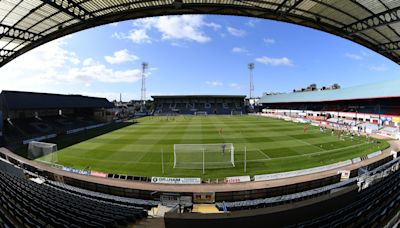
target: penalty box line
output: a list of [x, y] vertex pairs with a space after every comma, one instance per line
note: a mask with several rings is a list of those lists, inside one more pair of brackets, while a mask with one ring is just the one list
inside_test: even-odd
[[256, 151], [257, 151], [263, 155], [267, 160], [271, 160], [271, 158], [265, 153], [259, 149], [257, 147]]
[[[359, 144], [353, 145], [347, 147], [337, 148], [336, 149], [320, 151], [312, 153], [302, 154], [292, 156], [288, 156], [278, 157], [266, 159], [257, 159], [247, 160], [247, 162], [252, 162], [265, 161], [274, 160], [287, 159], [299, 157], [305, 157], [309, 156], [318, 155], [324, 154], [336, 151], [340, 151], [346, 149], [347, 149], [364, 145], [369, 143], [363, 143]], [[240, 163], [244, 161], [234, 161]]]

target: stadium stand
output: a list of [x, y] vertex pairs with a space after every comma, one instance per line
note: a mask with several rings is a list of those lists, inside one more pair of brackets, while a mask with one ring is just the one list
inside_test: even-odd
[[275, 117], [283, 116], [298, 117], [314, 121], [314, 125], [329, 126], [348, 131], [352, 131], [358, 134], [362, 133], [367, 134], [377, 134], [387, 138], [400, 139], [400, 107], [398, 104], [400, 101], [400, 94], [397, 88], [400, 86], [400, 80], [393, 80], [367, 85], [357, 86], [343, 89], [300, 92], [281, 94], [266, 95], [259, 100], [263, 112], [270, 116]]
[[287, 195], [283, 195], [269, 198], [252, 200], [241, 201], [229, 202], [222, 202], [216, 203], [217, 208], [221, 211], [230, 211], [245, 210], [266, 207], [270, 207], [275, 205], [284, 204], [288, 204], [294, 202], [303, 200], [309, 198], [314, 197], [325, 194], [329, 194], [332, 190], [350, 185], [356, 183], [356, 178], [353, 178], [345, 182], [341, 182], [331, 185], [302, 192]]
[[376, 226], [378, 221], [383, 218], [388, 211], [396, 208], [400, 203], [400, 197], [395, 192], [400, 189], [400, 171], [397, 171], [389, 177], [373, 186], [365, 191], [360, 193], [358, 200], [339, 210], [314, 219], [296, 224], [297, 227], [319, 227], [328, 225], [330, 227], [343, 227], [351, 225], [355, 227], [371, 227]]
[[114, 105], [105, 98], [88, 97], [79, 95], [65, 95], [40, 93], [9, 91], [3, 91], [0, 95], [0, 108], [2, 115], [1, 121], [3, 126], [4, 144], [9, 147], [15, 148], [23, 144], [32, 139], [44, 137], [45, 138], [50, 138], [60, 134], [69, 134], [74, 130], [109, 122], [113, 119], [112, 110]]
[[[213, 1], [201, 0], [149, 1], [84, 1], [73, 0], [57, 1], [0, 1], [1, 29], [0, 43], [8, 44], [0, 50], [0, 67], [26, 52], [43, 44], [75, 32], [109, 23], [153, 16], [200, 13], [223, 14], [271, 19], [297, 24], [317, 29], [340, 36], [364, 46], [392, 60], [396, 63], [400, 63], [398, 26], [400, 21], [399, 8], [399, 1], [317, 1], [313, 0], [273, 1], [269, 0], [229, 1]], [[244, 210], [241, 217], [229, 214], [217, 221], [209, 218], [209, 224], [200, 223], [196, 224], [181, 217], [181, 227], [220, 227], [224, 225], [232, 227], [241, 226], [249, 227], [257, 222], [257, 227], [276, 226], [281, 222], [288, 226], [292, 218], [302, 219], [293, 226], [302, 226], [337, 227], [342, 226], [365, 227], [382, 227], [380, 223], [395, 209], [399, 209], [398, 185], [399, 173], [396, 172], [377, 184], [360, 193], [357, 188], [345, 193], [339, 196], [336, 192], [329, 194], [330, 202], [311, 202], [297, 210], [293, 209], [297, 202], [269, 216], [260, 215], [252, 210]], [[276, 108], [284, 109], [321, 111], [327, 114], [307, 113], [306, 117], [315, 120], [331, 117], [351, 119], [356, 118], [356, 122], [361, 121], [365, 124], [376, 125], [379, 130], [381, 124], [398, 127], [400, 122], [399, 108], [392, 104], [398, 101], [398, 83], [386, 84], [382, 87], [368, 86], [352, 90], [327, 92], [312, 99], [303, 93], [297, 96], [307, 98], [300, 101], [291, 98], [288, 104], [283, 100], [269, 105]], [[7, 133], [22, 135], [19, 141], [36, 134], [38, 130], [24, 129], [27, 123], [18, 123], [31, 117], [27, 124], [47, 117], [40, 114], [36, 116], [23, 116], [16, 118], [0, 118], [7, 121]], [[25, 222], [20, 215], [26, 212], [20, 203], [30, 203], [31, 198], [21, 200], [19, 192], [11, 191], [6, 193], [14, 196], [16, 200], [2, 197], [16, 209], [15, 218], [26, 226], [30, 226], [29, 220]], [[53, 124], [45, 125], [40, 122], [36, 124], [42, 137], [64, 128]], [[1, 175], [0, 186], [4, 186], [3, 179], [10, 182], [12, 187], [26, 184], [24, 179], [15, 173], [9, 177]], [[190, 110], [184, 105], [177, 104], [159, 111], [185, 113], [197, 109]], [[212, 113], [226, 112], [228, 108], [210, 105], [198, 107]], [[0, 212], [0, 225], [10, 224], [9, 219]], [[260, 189], [254, 189], [236, 197], [244, 198]], [[282, 195], [288, 193], [278, 189], [275, 194]], [[358, 112], [365, 114], [360, 121], [357, 116]], [[304, 190], [293, 186], [292, 192]], [[106, 221], [103, 225], [116, 225]], [[84, 225], [99, 225], [94, 223], [87, 224], [85, 219]], [[229, 193], [231, 198], [235, 198], [234, 193]], [[326, 213], [325, 215], [315, 216], [314, 214]], [[74, 224], [55, 224], [65, 226]], [[86, 185], [86, 181], [82, 180], [82, 185]], [[329, 209], [334, 212], [325, 213]], [[38, 217], [43, 216], [39, 211]], [[30, 188], [23, 191], [29, 192]], [[70, 214], [70, 210], [64, 209]]]
[[232, 111], [238, 111], [245, 112], [245, 108], [244, 101], [245, 96], [223, 95], [203, 95], [199, 96], [195, 95], [189, 95], [185, 96], [151, 96], [154, 100], [154, 114], [158, 115], [174, 113], [179, 114], [193, 115], [197, 112], [207, 112], [207, 114], [223, 114], [228, 115], [232, 113]]
[[[65, 188], [60, 188], [55, 185], [49, 184], [39, 184], [25, 178], [25, 176], [15, 175], [17, 168], [10, 172], [10, 168], [3, 170], [4, 164], [0, 168], [0, 193], [1, 209], [14, 218], [19, 226], [32, 227], [44, 227], [49, 225], [55, 227], [111, 227], [126, 226], [147, 217], [147, 211], [143, 208], [134, 203], [126, 201], [126, 202], [106, 200], [100, 197], [95, 197], [75, 191], [69, 191]], [[6, 163], [1, 160], [0, 163]]]
[[55, 188], [71, 192], [88, 197], [89, 197], [105, 201], [114, 202], [121, 204], [133, 205], [137, 207], [141, 207], [146, 209], [148, 210], [158, 205], [161, 202], [154, 200], [147, 200], [131, 198], [122, 197], [113, 195], [107, 194], [102, 193], [79, 188], [62, 183], [54, 181], [48, 180], [46, 180], [46, 184]]
[[[262, 199], [228, 202], [220, 202], [215, 204], [221, 211], [226, 210], [231, 211], [240, 210], [244, 210], [265, 207], [270, 207], [274, 205], [287, 204], [318, 196], [325, 194], [329, 194], [336, 189], [343, 188], [347, 186], [355, 185], [359, 179], [359, 177], [354, 177], [346, 181], [333, 184], [322, 187], [309, 190], [292, 194], [284, 195]], [[394, 164], [399, 163], [400, 159], [396, 159], [389, 162], [380, 166], [375, 168], [364, 175], [367, 176], [382, 172], [389, 168]], [[396, 174], [397, 173], [391, 174], [391, 176]]]
[[377, 167], [363, 175], [373, 180], [366, 188], [363, 188], [363, 178], [352, 178], [345, 182], [338, 183], [325, 187], [297, 193], [264, 199], [230, 202], [221, 202], [216, 205], [223, 214], [214, 214], [212, 218], [201, 215], [192, 214], [178, 215], [172, 212], [166, 214], [166, 226], [177, 227], [210, 227], [231, 226], [260, 227], [268, 225], [268, 227], [381, 227], [392, 215], [396, 214], [400, 207], [400, 197], [397, 193], [400, 188], [400, 170], [398, 169], [399, 158]]

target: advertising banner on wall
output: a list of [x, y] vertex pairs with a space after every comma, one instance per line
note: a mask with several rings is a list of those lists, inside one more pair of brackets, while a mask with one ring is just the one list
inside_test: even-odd
[[199, 178], [188, 178], [170, 177], [152, 177], [151, 179], [151, 183], [164, 184], [201, 184], [201, 179]]
[[382, 123], [388, 123], [392, 122], [392, 117], [386, 116], [381, 116]]
[[90, 176], [91, 175], [91, 171], [87, 170], [82, 170], [74, 168], [64, 166], [63, 168], [62, 166], [62, 170], [65, 171], [74, 173], [84, 175]]
[[101, 172], [95, 171], [91, 171], [90, 175], [93, 176], [105, 178], [108, 177], [108, 173]]
[[397, 123], [399, 123], [400, 121], [400, 117], [392, 117], [392, 122]]
[[226, 177], [224, 180], [225, 183], [233, 183], [248, 182], [250, 181], [250, 176], [237, 176], [233, 177]]

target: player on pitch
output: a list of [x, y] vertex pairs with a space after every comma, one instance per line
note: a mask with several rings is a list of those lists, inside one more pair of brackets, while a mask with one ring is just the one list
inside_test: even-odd
[[224, 144], [222, 144], [221, 147], [222, 154], [226, 153], [225, 152], [226, 145]]

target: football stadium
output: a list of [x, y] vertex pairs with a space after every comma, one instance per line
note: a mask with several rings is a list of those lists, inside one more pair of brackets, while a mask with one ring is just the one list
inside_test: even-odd
[[[253, 70], [255, 64], [247, 64], [250, 75], [249, 95], [193, 94], [181, 95], [177, 94], [153, 95], [147, 101], [145, 88], [147, 64], [143, 62], [141, 76], [141, 100], [126, 102], [88, 95], [2, 90], [0, 96], [0, 227], [261, 227], [397, 227], [400, 221], [400, 79], [340, 88], [338, 84], [318, 89], [316, 85], [286, 93], [266, 93], [258, 99], [254, 97]], [[242, 16], [281, 21], [312, 28], [350, 40], [400, 64], [400, 3], [393, 1], [324, 1], [304, 0], [216, 1], [202, 0], [134, 1], [74, 0], [26, 1], [0, 0], [0, 69], [50, 41], [94, 27], [129, 20], [168, 15], [207, 14]], [[221, 86], [219, 82], [207, 82], [214, 87]]]

